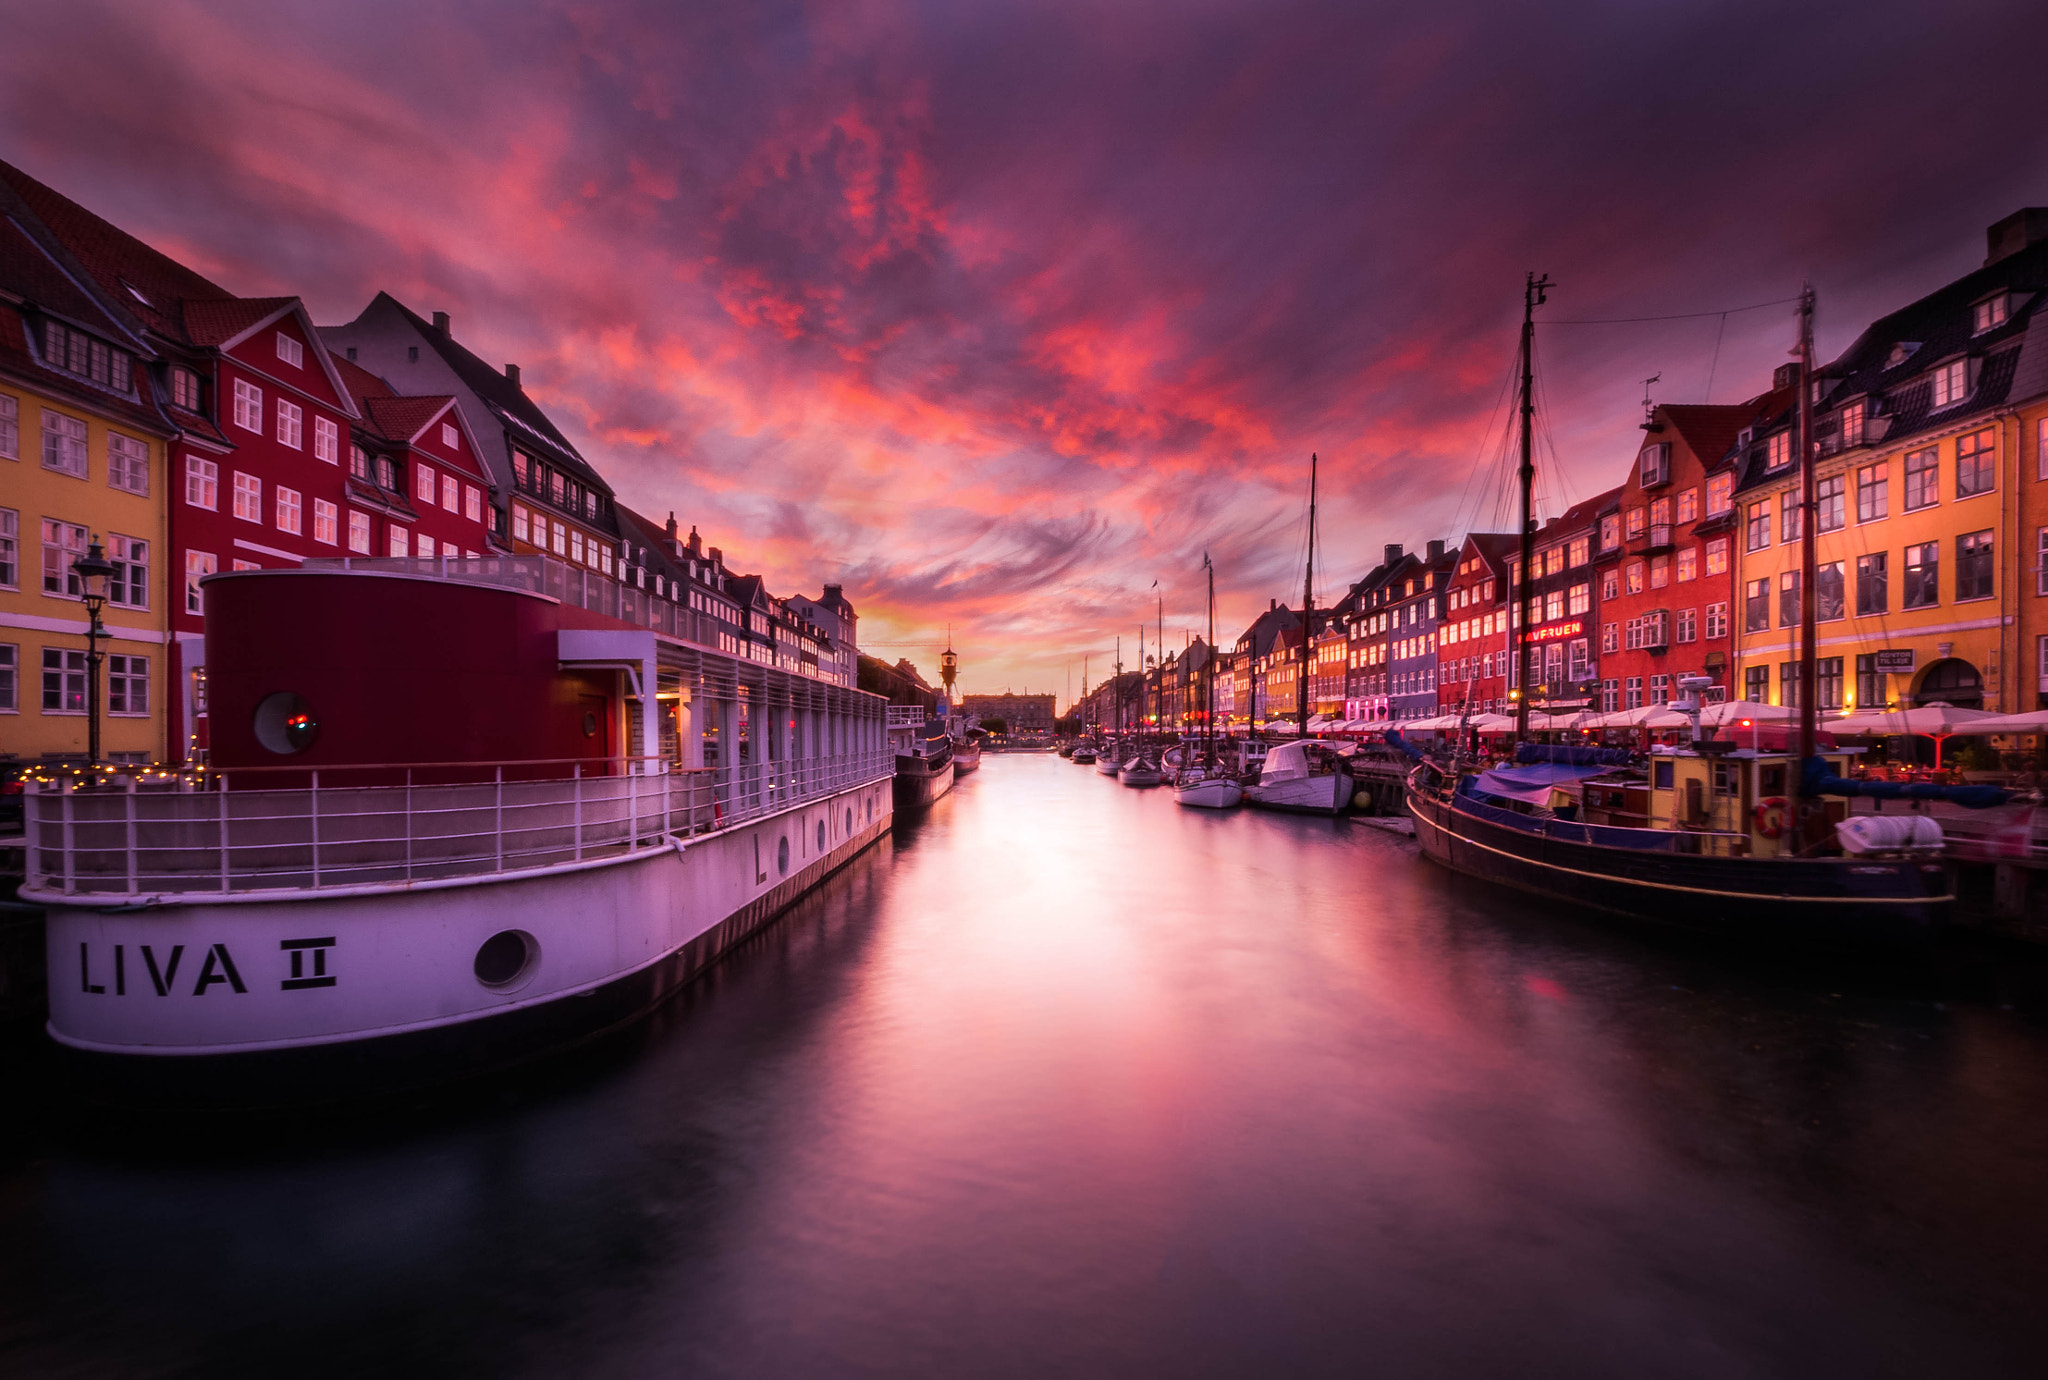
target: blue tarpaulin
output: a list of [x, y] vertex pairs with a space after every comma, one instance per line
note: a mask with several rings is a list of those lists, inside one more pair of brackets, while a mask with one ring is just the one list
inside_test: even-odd
[[1524, 742], [1517, 745], [1515, 759], [1518, 764], [1550, 763], [1577, 766], [1619, 766], [1628, 764], [1634, 755], [1627, 749], [1541, 744]]
[[1545, 762], [1509, 767], [1497, 767], [1482, 773], [1476, 778], [1473, 788], [1476, 792], [1540, 805], [1547, 804], [1552, 788], [1602, 774], [1609, 768], [1604, 764], [1576, 764]]
[[1845, 779], [1831, 774], [1826, 759], [1816, 756], [1805, 759], [1802, 775], [1802, 792], [1807, 795], [1857, 796], [1882, 800], [1941, 800], [1973, 809], [1992, 808], [2006, 803], [2013, 793], [1991, 785], [1950, 786], [1931, 783], [1911, 783]]

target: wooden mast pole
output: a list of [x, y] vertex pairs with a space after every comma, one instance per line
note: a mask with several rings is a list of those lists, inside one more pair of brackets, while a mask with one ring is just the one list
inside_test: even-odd
[[1800, 465], [1801, 559], [1801, 639], [1799, 691], [1800, 703], [1798, 757], [1794, 786], [1803, 774], [1805, 761], [1814, 754], [1817, 742], [1818, 688], [1816, 651], [1817, 599], [1817, 483], [1814, 464], [1813, 403], [1813, 323], [1815, 295], [1810, 284], [1803, 287], [1799, 303], [1798, 434]]
[[1516, 582], [1511, 689], [1520, 688], [1515, 696], [1516, 741], [1524, 741], [1528, 733], [1530, 678], [1528, 671], [1528, 639], [1532, 591], [1534, 518], [1533, 505], [1533, 310], [1546, 301], [1546, 287], [1553, 285], [1546, 275], [1540, 279], [1531, 271], [1525, 280], [1525, 308], [1521, 342], [1519, 572]]
[[1317, 455], [1311, 454], [1311, 489], [1308, 513], [1308, 552], [1304, 586], [1303, 632], [1298, 691], [1298, 706], [1299, 736], [1307, 738], [1310, 645], [1313, 622], [1313, 574], [1317, 489]]

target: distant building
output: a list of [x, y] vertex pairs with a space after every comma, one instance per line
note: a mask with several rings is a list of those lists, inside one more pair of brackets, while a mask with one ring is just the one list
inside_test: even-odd
[[783, 602], [793, 611], [798, 612], [824, 634], [827, 641], [820, 651], [819, 675], [849, 686], [857, 684], [857, 627], [858, 615], [838, 584], [826, 584], [821, 598], [815, 600], [805, 596], [791, 596]]
[[1052, 733], [1055, 714], [1055, 696], [1051, 694], [1005, 694], [969, 694], [962, 698], [962, 709], [965, 714], [983, 721], [1002, 720], [1011, 733]]

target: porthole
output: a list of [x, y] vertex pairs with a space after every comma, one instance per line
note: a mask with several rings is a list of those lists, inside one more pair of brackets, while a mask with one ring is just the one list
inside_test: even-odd
[[779, 839], [777, 853], [778, 874], [786, 876], [789, 870], [790, 854], [790, 846], [788, 837], [784, 836]]
[[586, 711], [583, 717], [583, 731], [586, 737], [595, 737], [598, 730], [598, 718], [595, 712]]
[[816, 832], [818, 853], [823, 854], [826, 849], [827, 843], [826, 836], [827, 830], [825, 822], [821, 819], [818, 823]]
[[474, 974], [481, 985], [494, 990], [509, 991], [523, 985], [533, 974], [539, 958], [539, 943], [529, 932], [514, 929], [492, 934], [478, 949], [473, 964]]
[[266, 696], [257, 706], [253, 719], [253, 731], [260, 745], [274, 754], [289, 755], [300, 753], [312, 746], [318, 737], [319, 725], [306, 700], [295, 692], [277, 692]]

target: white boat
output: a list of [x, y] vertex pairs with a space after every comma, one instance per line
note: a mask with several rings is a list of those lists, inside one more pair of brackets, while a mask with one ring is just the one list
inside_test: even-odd
[[1165, 783], [1166, 777], [1159, 767], [1140, 755], [1127, 762], [1118, 775], [1123, 785], [1134, 787], [1155, 787]]
[[1294, 741], [1274, 746], [1267, 755], [1257, 783], [1245, 788], [1245, 799], [1262, 808], [1331, 815], [1339, 814], [1349, 802], [1353, 782], [1340, 756], [1327, 744], [1311, 741]]
[[1104, 747], [1097, 758], [1097, 771], [1113, 778], [1118, 775], [1125, 760], [1117, 749]]
[[1176, 803], [1183, 806], [1212, 809], [1228, 809], [1239, 805], [1244, 797], [1243, 788], [1226, 773], [1194, 766], [1183, 771], [1175, 779], [1174, 787]]

